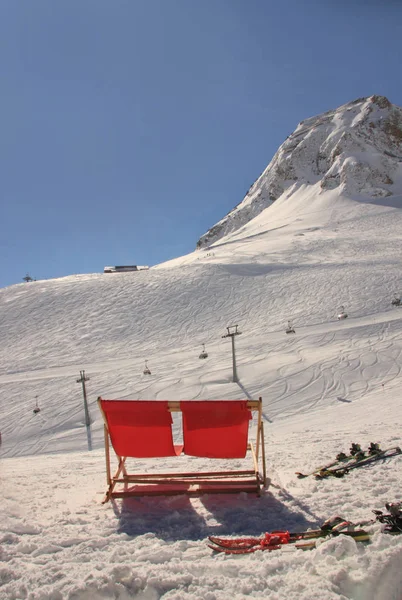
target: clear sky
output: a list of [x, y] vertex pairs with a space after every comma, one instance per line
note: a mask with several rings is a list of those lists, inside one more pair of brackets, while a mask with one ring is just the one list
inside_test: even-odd
[[89, 0], [1, 0], [0, 9], [1, 126], [0, 131], [0, 287], [20, 282], [27, 272], [38, 279], [101, 271], [105, 265], [124, 264], [153, 265], [194, 250], [198, 238], [244, 198], [246, 191], [270, 161], [275, 151], [301, 120], [360, 97], [375, 94], [387, 96], [394, 103], [402, 106], [402, 2], [396, 0]]

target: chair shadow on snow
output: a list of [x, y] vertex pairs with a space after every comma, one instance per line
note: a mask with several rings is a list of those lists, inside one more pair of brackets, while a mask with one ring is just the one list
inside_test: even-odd
[[119, 521], [117, 532], [133, 536], [143, 535], [151, 533], [166, 541], [172, 541], [182, 539], [194, 540], [200, 537], [199, 532], [203, 529], [204, 519], [194, 509], [188, 496], [178, 494], [178, 496], [130, 498], [125, 498], [120, 501], [112, 500], [113, 509]]
[[285, 505], [266, 490], [259, 498], [254, 494], [239, 493], [235, 494], [209, 494], [191, 497], [185, 495], [132, 498], [125, 498], [121, 501], [112, 500], [113, 509], [118, 519], [118, 532], [133, 536], [152, 534], [165, 541], [194, 540], [204, 539], [209, 535], [257, 535], [270, 530], [301, 530], [319, 525], [316, 520], [310, 521], [301, 513], [290, 512]]

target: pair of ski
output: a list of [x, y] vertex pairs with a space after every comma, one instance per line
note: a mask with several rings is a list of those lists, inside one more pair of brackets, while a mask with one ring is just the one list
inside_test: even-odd
[[286, 546], [296, 549], [310, 549], [316, 546], [317, 538], [334, 537], [340, 535], [346, 535], [360, 542], [369, 541], [371, 535], [361, 527], [379, 522], [383, 524], [382, 532], [388, 534], [402, 534], [402, 502], [392, 502], [386, 504], [387, 513], [380, 510], [373, 510], [376, 519], [361, 521], [357, 524], [347, 521], [343, 517], [335, 516], [328, 519], [321, 525], [320, 529], [300, 532], [275, 531], [256, 538], [222, 538], [213, 536], [209, 537], [209, 547], [215, 551], [227, 554], [247, 554], [262, 550], [278, 550]]
[[237, 538], [222, 538], [214, 536], [209, 536], [209, 547], [216, 552], [228, 554], [249, 554], [258, 551], [269, 551], [280, 550], [285, 546], [305, 550], [315, 548], [317, 539], [344, 535], [351, 537], [357, 541], [369, 541], [371, 535], [363, 529], [349, 529], [357, 526], [347, 521], [337, 518], [341, 521], [333, 526], [328, 526], [324, 523], [320, 529], [300, 532], [276, 531], [265, 533], [263, 537]]
[[401, 447], [396, 446], [381, 450], [378, 444], [371, 443], [366, 454], [357, 443], [352, 445], [349, 455], [342, 453], [338, 454], [335, 460], [328, 464], [316, 468], [312, 471], [306, 474], [301, 472], [296, 472], [297, 478], [304, 478], [312, 475], [317, 479], [323, 479], [329, 477], [342, 477], [351, 470], [370, 464], [379, 460], [389, 458], [402, 453]]

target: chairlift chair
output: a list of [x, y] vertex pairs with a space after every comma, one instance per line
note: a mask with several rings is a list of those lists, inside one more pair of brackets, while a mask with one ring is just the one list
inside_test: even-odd
[[293, 326], [291, 321], [288, 321], [288, 325], [285, 331], [286, 334], [295, 333], [295, 330]]
[[145, 367], [143, 371], [143, 374], [146, 375], [151, 375], [151, 373], [150, 369], [149, 369], [147, 364], [147, 360], [145, 360]]
[[337, 319], [339, 320], [343, 320], [347, 318], [348, 316], [343, 305], [339, 309], [339, 314], [338, 312]]
[[199, 359], [205, 359], [208, 357], [208, 353], [205, 350], [205, 344], [202, 344], [203, 348], [203, 349], [199, 356]]

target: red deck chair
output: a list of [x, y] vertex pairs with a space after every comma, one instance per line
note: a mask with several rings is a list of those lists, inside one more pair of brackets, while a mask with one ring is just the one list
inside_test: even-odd
[[[262, 414], [262, 400], [254, 401], [138, 401], [104, 400], [99, 397], [98, 402], [105, 424], [105, 445], [108, 488], [104, 501], [128, 496], [163, 495], [180, 494], [225, 493], [242, 491], [259, 493], [266, 480], [266, 474]], [[183, 412], [183, 424], [184, 452], [191, 456], [219, 459], [236, 459], [245, 458], [248, 449], [252, 451], [253, 468], [248, 470], [198, 471], [188, 473], [128, 474], [126, 467], [127, 457], [136, 458], [179, 457], [183, 447], [173, 445], [171, 412]], [[252, 410], [258, 411], [256, 449], [248, 439], [248, 429]], [[109, 438], [117, 456], [118, 466], [115, 476], [111, 475]], [[260, 452], [262, 467], [260, 474], [258, 465]], [[123, 484], [123, 489], [116, 489], [117, 484]]]

